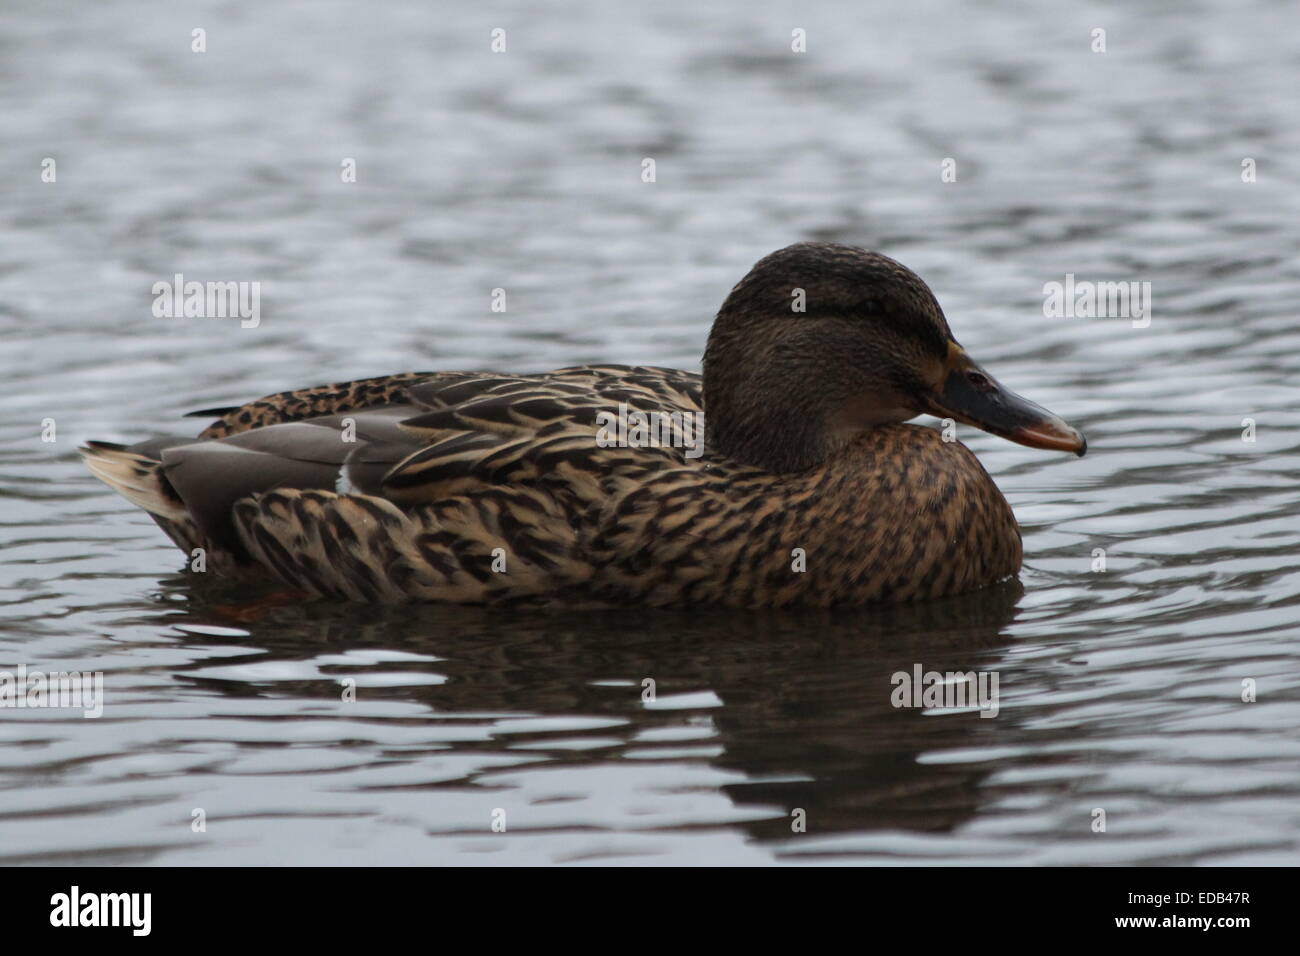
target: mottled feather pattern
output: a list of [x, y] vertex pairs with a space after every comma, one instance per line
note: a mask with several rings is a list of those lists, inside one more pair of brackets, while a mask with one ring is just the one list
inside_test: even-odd
[[630, 595], [645, 604], [716, 603], [740, 606], [829, 605], [932, 598], [982, 586], [1015, 573], [1021, 562], [1020, 536], [1011, 510], [968, 448], [943, 441], [935, 430], [902, 424], [871, 430], [810, 473], [781, 477], [723, 462], [710, 462], [703, 470], [681, 467], [644, 477], [619, 496], [592, 543], [609, 595]]
[[[392, 376], [268, 396], [232, 411], [202, 434], [229, 436], [278, 423], [306, 420], [403, 402], [412, 414], [398, 423], [410, 436], [409, 453], [388, 470], [378, 495], [340, 495], [329, 489], [276, 489], [241, 499], [231, 516], [245, 550], [242, 563], [271, 570], [284, 584], [322, 595], [377, 602], [432, 601], [578, 605], [717, 603], [741, 606], [819, 605], [925, 598], [961, 591], [1014, 573], [1020, 562], [1019, 535], [1009, 509], [970, 451], [926, 428], [904, 425], [873, 429], [812, 472], [782, 477], [710, 455], [689, 461], [681, 448], [600, 448], [595, 441], [595, 414], [625, 402], [640, 411], [699, 411], [699, 377], [673, 370], [603, 366], [566, 369], [548, 375], [515, 377], [477, 373]], [[172, 513], [167, 532], [186, 551], [204, 544], [201, 533]], [[239, 563], [216, 547], [214, 566], [226, 570]]]
[[558, 503], [536, 491], [499, 489], [450, 499], [412, 509], [402, 509], [383, 499], [312, 491], [273, 491], [238, 503], [234, 517], [254, 561], [272, 570], [285, 583], [321, 595], [373, 602], [440, 601], [459, 603], [547, 603], [548, 597], [583, 584], [591, 569], [573, 560], [577, 538]]

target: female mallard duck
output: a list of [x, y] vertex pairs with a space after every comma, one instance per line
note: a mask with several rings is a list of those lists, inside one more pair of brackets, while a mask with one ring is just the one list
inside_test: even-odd
[[[883, 255], [837, 244], [800, 242], [761, 259], [723, 302], [707, 342], [703, 375], [655, 367], [581, 366], [533, 375], [452, 372], [403, 374], [283, 392], [234, 408], [207, 411], [220, 417], [195, 439], [156, 439], [128, 447], [93, 442], [81, 452], [93, 473], [150, 514], [186, 553], [203, 547], [208, 567], [225, 573], [270, 572], [288, 585], [317, 594], [380, 602], [423, 601], [579, 605], [719, 603], [736, 606], [830, 605], [932, 598], [983, 587], [1017, 573], [1023, 556], [1018, 526], [1005, 499], [970, 450], [929, 428], [901, 423], [921, 413], [953, 419], [1033, 447], [1085, 453], [1085, 438], [1054, 415], [1001, 387], [959, 347], [932, 292], [916, 274]], [[705, 409], [709, 425], [702, 455], [691, 439]], [[607, 427], [621, 412], [632, 425], [631, 435]]]

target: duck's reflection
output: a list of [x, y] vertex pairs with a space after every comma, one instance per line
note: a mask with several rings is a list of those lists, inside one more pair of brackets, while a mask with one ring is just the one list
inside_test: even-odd
[[[529, 759], [544, 755], [556, 766], [650, 759], [661, 746], [666, 761], [703, 760], [744, 778], [722, 789], [737, 806], [770, 810], [770, 815], [738, 825], [764, 841], [792, 838], [802, 809], [808, 834], [888, 829], [935, 831], [950, 829], [974, 815], [987, 766], [933, 758], [938, 752], [994, 743], [1006, 718], [985, 720], [977, 712], [939, 713], [893, 706], [891, 676], [915, 668], [962, 672], [997, 669], [1005, 632], [1023, 590], [1015, 581], [975, 594], [925, 604], [831, 612], [648, 611], [554, 614], [461, 608], [380, 609], [319, 602], [278, 606], [206, 591], [186, 577], [168, 585], [186, 609], [176, 622], [242, 628], [251, 636], [219, 639], [251, 647], [248, 661], [314, 661], [346, 651], [383, 648], [418, 655], [400, 666], [439, 673], [443, 682], [364, 689], [367, 699], [417, 701], [431, 708], [430, 720], [465, 714], [484, 721], [484, 735], [464, 746], [518, 756], [512, 748], [527, 740]], [[493, 714], [617, 718], [592, 736], [622, 739], [619, 746], [545, 748], [548, 732], [493, 737], [489, 723]], [[296, 682], [255, 683], [204, 676], [214, 662], [204, 659], [182, 670], [182, 677], [235, 696], [336, 698], [347, 666], [320, 667], [330, 677]], [[661, 730], [690, 723], [701, 726], [700, 735], [675, 735]], [[653, 680], [656, 703], [644, 702], [645, 680]], [[223, 669], [240, 659], [222, 656]]]

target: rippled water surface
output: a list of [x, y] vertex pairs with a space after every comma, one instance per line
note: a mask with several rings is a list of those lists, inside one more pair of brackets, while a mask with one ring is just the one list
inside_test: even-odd
[[[68, 710], [0, 710], [0, 862], [151, 863], [1294, 863], [1300, 841], [1300, 324], [1299, 11], [1292, 2], [1165, 3], [601, 4], [251, 3], [163, 4], [8, 3], [0, 27], [0, 669], [102, 670], [107, 703], [97, 721]], [[898, 257], [931, 282], [961, 342], [1002, 380], [1084, 428], [1092, 451], [1081, 461], [961, 430], [1013, 504], [1026, 536], [1021, 581], [933, 605], [827, 613], [627, 612], [584, 614], [257, 605], [192, 573], [150, 520], [82, 470], [75, 445], [197, 427], [179, 414], [297, 386], [412, 368], [539, 369], [599, 359], [696, 367], [712, 314], [732, 283], [763, 253], [804, 237], [852, 241]], [[153, 317], [150, 287], [174, 275], [262, 282], [262, 323]], [[999, 715], [892, 708], [890, 675], [917, 665], [1000, 675]], [[1153, 320], [1043, 318], [1043, 283], [1077, 278], [1151, 282]], [[508, 313], [488, 309], [495, 287], [508, 289]], [[356, 159], [358, 182], [339, 182], [343, 158]], [[506, 53], [489, 51], [492, 28], [506, 28]], [[808, 52], [790, 52], [792, 29], [807, 30]], [[190, 52], [193, 28], [207, 30], [207, 53]], [[56, 159], [57, 182], [40, 181], [43, 158]], [[943, 159], [956, 160], [957, 182], [941, 182]], [[656, 160], [657, 182], [640, 181], [645, 157]]]

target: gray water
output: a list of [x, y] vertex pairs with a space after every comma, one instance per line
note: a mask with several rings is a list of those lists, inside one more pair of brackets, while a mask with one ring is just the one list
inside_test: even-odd
[[[1292, 864], [1300, 844], [1300, 392], [1299, 11], [1292, 2], [829, 4], [470, 4], [305, 2], [182, 4], [9, 2], [0, 25], [0, 669], [103, 671], [105, 712], [0, 709], [0, 861], [11, 863], [768, 863]], [[193, 573], [148, 518], [85, 473], [74, 451], [83, 439], [128, 440], [202, 426], [181, 413], [303, 385], [422, 367], [534, 370], [594, 360], [696, 367], [713, 312], [732, 284], [765, 252], [807, 237], [866, 244], [902, 260], [931, 282], [960, 341], [1000, 379], [1084, 429], [1091, 451], [1082, 461], [960, 430], [1012, 503], [1024, 530], [1026, 565], [1018, 583], [929, 605], [825, 614], [626, 610], [596, 614], [262, 605]], [[892, 707], [891, 674], [917, 665], [1000, 675], [999, 715]], [[151, 286], [180, 272], [190, 279], [261, 282], [262, 321], [153, 317]], [[1044, 318], [1043, 285], [1065, 277], [1152, 283], [1150, 326], [1119, 318]], [[508, 312], [490, 311], [491, 289], [507, 289]], [[792, 29], [807, 30], [807, 53], [791, 52]], [[191, 52], [193, 28], [207, 30], [207, 53]], [[506, 28], [506, 53], [489, 50], [494, 27]], [[357, 183], [340, 182], [343, 159], [356, 160]], [[57, 182], [41, 182], [43, 158], [56, 160]], [[656, 182], [641, 182], [642, 159], [656, 160]]]

